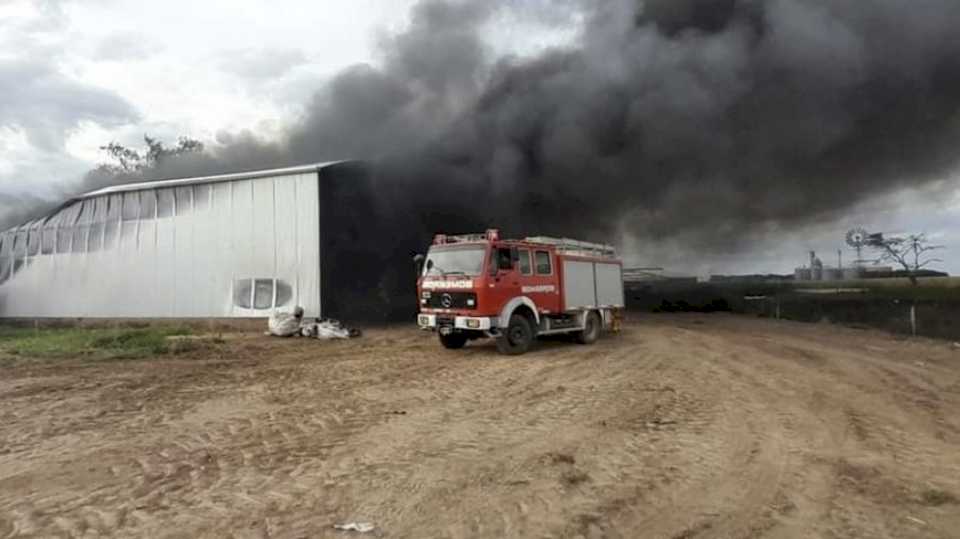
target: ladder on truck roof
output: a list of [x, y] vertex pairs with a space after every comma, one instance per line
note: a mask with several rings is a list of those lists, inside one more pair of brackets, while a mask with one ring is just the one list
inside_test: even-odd
[[602, 244], [562, 238], [557, 238], [542, 236], [529, 237], [524, 240], [533, 243], [541, 243], [555, 246], [557, 253], [576, 256], [588, 256], [608, 258], [616, 258], [616, 250], [612, 245]]

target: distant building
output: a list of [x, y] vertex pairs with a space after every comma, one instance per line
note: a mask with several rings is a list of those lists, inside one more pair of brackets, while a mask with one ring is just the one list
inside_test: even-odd
[[776, 282], [780, 282], [792, 280], [795, 277], [790, 275], [770, 274], [749, 274], [745, 275], [710, 275], [710, 283], [753, 283]]
[[661, 268], [623, 268], [623, 279], [626, 286], [635, 288], [644, 287], [652, 288], [677, 287], [694, 286], [698, 284], [698, 278], [694, 276], [681, 276], [665, 274]]

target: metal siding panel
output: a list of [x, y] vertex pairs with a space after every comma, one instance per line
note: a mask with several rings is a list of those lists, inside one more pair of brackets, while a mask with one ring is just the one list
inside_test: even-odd
[[235, 275], [235, 268], [233, 262], [236, 257], [236, 250], [233, 237], [233, 197], [232, 193], [234, 182], [213, 185], [212, 193], [212, 210], [211, 221], [213, 225], [213, 229], [210, 234], [215, 238], [217, 256], [205, 260], [204, 272], [210, 275], [209, 279], [211, 288], [215, 296], [208, 299], [208, 306], [209, 312], [217, 312], [219, 316], [227, 317], [235, 315], [238, 311], [233, 302], [233, 283]]
[[598, 304], [606, 306], [624, 307], [624, 295], [623, 286], [622, 269], [619, 264], [601, 263], [596, 263], [597, 273]]
[[172, 317], [177, 315], [177, 282], [176, 221], [173, 215], [173, 193], [169, 190], [161, 190], [158, 194], [158, 210], [156, 222], [156, 249], [155, 254], [156, 270], [156, 290], [153, 296], [152, 304], [158, 317]]
[[136, 316], [166, 316], [160, 304], [159, 296], [170, 292], [160, 289], [160, 250], [158, 246], [158, 231], [156, 199], [157, 193], [153, 191], [141, 192], [140, 203], [141, 214], [137, 222], [137, 240], [135, 256], [132, 260], [130, 272], [135, 275], [139, 275], [142, 285], [133, 297], [137, 299], [137, 305], [129, 307]]
[[590, 307], [596, 305], [594, 293], [593, 264], [589, 262], [561, 259], [563, 264], [564, 284], [564, 300], [566, 309], [571, 310], [579, 308]]
[[219, 230], [217, 228], [215, 201], [213, 197], [214, 189], [194, 190], [194, 209], [192, 235], [192, 260], [193, 268], [191, 281], [193, 314], [199, 317], [209, 316], [224, 317], [229, 311], [225, 309], [223, 298], [229, 292], [223, 292], [217, 285], [217, 277], [223, 270], [217, 266], [217, 258], [222, 255], [222, 248], [218, 243]]
[[[233, 270], [234, 280], [232, 284], [232, 289], [241, 287], [243, 281], [253, 277], [254, 269], [254, 255], [251, 250], [252, 240], [255, 224], [252, 218], [253, 208], [253, 183], [249, 180], [231, 182], [232, 188], [231, 232], [232, 258], [226, 261]], [[239, 302], [235, 302], [233, 310], [235, 316], [256, 316], [255, 312], [247, 306]], [[247, 293], [247, 302], [252, 301], [251, 293]]]
[[297, 250], [299, 226], [297, 200], [298, 180], [286, 181], [279, 180], [275, 182], [274, 213], [274, 235], [276, 258], [275, 276], [278, 280], [290, 286], [292, 294], [286, 304], [277, 304], [276, 309], [289, 310], [295, 306], [299, 300], [298, 294], [299, 268], [297, 261]]
[[[288, 279], [292, 293], [310, 316], [319, 315], [319, 192], [317, 172], [285, 177], [217, 183], [204, 190], [209, 199], [199, 211], [195, 200], [189, 213], [182, 202], [175, 215], [157, 219], [156, 192], [145, 191], [112, 198], [129, 204], [129, 209], [105, 212], [118, 221], [117, 240], [96, 252], [73, 252], [68, 242], [66, 252], [27, 257], [18, 272], [0, 286], [0, 316], [98, 317], [235, 316], [265, 316], [270, 312], [234, 308], [231, 291], [235, 277]], [[77, 219], [80, 207], [69, 207], [64, 209], [68, 225]], [[3, 251], [17, 234], [4, 233]], [[14, 258], [12, 253], [0, 258], [12, 268]], [[90, 203], [105, 204], [105, 200], [89, 198]], [[64, 217], [54, 216], [49, 222], [55, 223]], [[73, 240], [74, 229], [65, 230]]]
[[322, 299], [320, 295], [320, 224], [319, 205], [320, 197], [318, 172], [299, 175], [296, 182], [297, 234], [296, 249], [298, 264], [299, 297], [298, 304], [304, 308], [306, 316], [313, 317], [322, 315]]
[[174, 298], [172, 309], [173, 316], [181, 317], [201, 316], [194, 304], [196, 291], [193, 286], [193, 275], [196, 261], [193, 255], [193, 232], [194, 224], [192, 190], [188, 188], [176, 188], [174, 228], [174, 258], [173, 262]]
[[[272, 282], [276, 277], [276, 244], [274, 240], [275, 231], [274, 200], [274, 178], [252, 180], [253, 196], [253, 203], [251, 219], [255, 224], [251, 238], [251, 253], [253, 257], [253, 272], [250, 277], [257, 280], [265, 279], [270, 280], [272, 289]], [[269, 304], [263, 310], [264, 304], [260, 304], [259, 296], [255, 296], [255, 310], [270, 313], [273, 309], [273, 292], [269, 292]]]

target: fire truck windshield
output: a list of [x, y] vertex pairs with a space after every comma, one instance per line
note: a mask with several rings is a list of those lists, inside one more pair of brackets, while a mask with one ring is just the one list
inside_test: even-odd
[[460, 247], [456, 248], [433, 248], [429, 251], [424, 268], [424, 275], [438, 275], [442, 276], [451, 275], [460, 275], [475, 276], [480, 275], [482, 271], [485, 249], [481, 247]]

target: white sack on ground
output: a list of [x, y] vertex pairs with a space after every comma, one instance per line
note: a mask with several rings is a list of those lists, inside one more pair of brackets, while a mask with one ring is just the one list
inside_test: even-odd
[[293, 313], [276, 312], [268, 319], [268, 330], [271, 335], [282, 337], [288, 337], [296, 335], [301, 331], [301, 326], [303, 314], [303, 308], [297, 307]]

